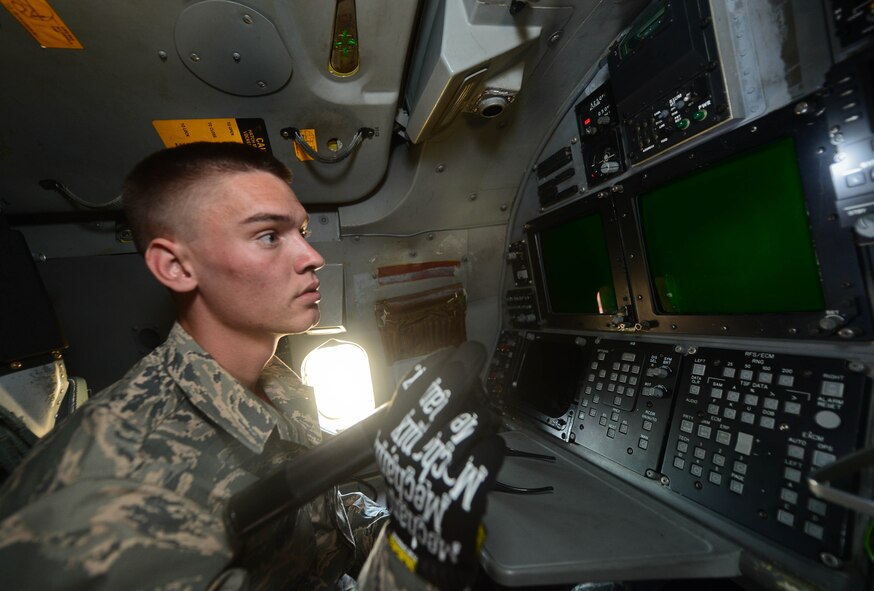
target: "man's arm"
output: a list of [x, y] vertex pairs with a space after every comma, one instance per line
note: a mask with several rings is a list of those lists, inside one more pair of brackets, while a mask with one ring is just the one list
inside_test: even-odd
[[479, 372], [485, 358], [484, 349], [478, 343], [467, 342], [457, 348], [437, 352], [415, 367], [397, 388], [387, 416], [376, 437], [374, 447], [377, 464], [386, 481], [391, 521], [381, 535], [377, 550], [371, 556], [361, 578], [362, 586], [380, 589], [462, 589], [472, 583], [478, 570], [478, 558], [485, 536], [482, 519], [486, 506], [486, 496], [493, 486], [505, 452], [503, 441], [497, 434], [498, 422], [478, 397], [481, 391]]
[[[164, 489], [121, 481], [99, 480], [76, 483], [41, 497], [8, 516], [0, 525], [0, 569], [3, 573], [3, 587], [11, 589], [93, 590], [112, 589], [205, 589], [225, 568], [231, 557], [221, 520], [189, 500]], [[225, 575], [221, 579], [222, 589], [229, 591], [245, 583], [245, 577]]]

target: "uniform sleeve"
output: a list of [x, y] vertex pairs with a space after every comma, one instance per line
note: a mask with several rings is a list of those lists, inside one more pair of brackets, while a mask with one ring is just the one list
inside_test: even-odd
[[375, 543], [374, 547], [363, 568], [359, 577], [359, 591], [440, 591], [437, 587], [429, 583], [407, 569], [390, 548], [388, 540], [387, 527], [383, 527]]
[[116, 481], [104, 480], [83, 482], [59, 489], [36, 500], [8, 516], [0, 525], [0, 570], [3, 574], [3, 587], [9, 589], [95, 590], [124, 589], [220, 589], [230, 591], [246, 587], [245, 573], [224, 570], [231, 557], [221, 520], [192, 502], [164, 489]]

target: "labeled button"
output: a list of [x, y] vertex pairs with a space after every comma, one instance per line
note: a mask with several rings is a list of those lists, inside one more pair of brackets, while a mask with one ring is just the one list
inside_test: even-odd
[[719, 388], [712, 388], [710, 393], [710, 397], [714, 399], [722, 399], [723, 395], [723, 389]]
[[791, 482], [800, 483], [801, 477], [801, 472], [797, 469], [789, 467], [784, 467], [784, 477]]
[[751, 394], [747, 394], [744, 398], [744, 404], [751, 406], [755, 406], [758, 404], [759, 398], [757, 395]]
[[714, 465], [719, 466], [724, 466], [726, 460], [725, 456], [724, 456], [720, 454], [714, 454], [712, 458]]
[[622, 423], [619, 427], [619, 432], [622, 434], [627, 434], [629, 429], [627, 423]]
[[681, 457], [675, 457], [673, 462], [673, 466], [678, 469], [681, 470], [684, 468], [685, 464], [685, 460]]
[[602, 415], [599, 420], [599, 424], [602, 426], [606, 426], [607, 424], [607, 417], [603, 415]]
[[730, 445], [731, 439], [731, 433], [726, 431], [718, 431], [716, 435], [716, 440], [719, 444], [726, 445]]
[[607, 431], [607, 437], [613, 439], [611, 438], [615, 438], [616, 432], [617, 431], [613, 428], [608, 428]]
[[686, 433], [692, 433], [694, 429], [694, 424], [692, 421], [683, 419], [680, 425], [680, 430]]
[[697, 464], [693, 464], [690, 468], [690, 472], [693, 476], [700, 477], [703, 473], [703, 468], [701, 465]]
[[704, 425], [699, 425], [697, 435], [704, 439], [710, 439], [712, 430], [710, 426]]
[[829, 410], [822, 410], [817, 413], [814, 418], [816, 424], [825, 429], [837, 429], [841, 424], [841, 417], [834, 412]]
[[643, 450], [646, 450], [648, 446], [648, 440], [642, 437], [640, 439], [639, 437], [638, 447]]
[[648, 420], [644, 420], [642, 426], [643, 430], [647, 431], [651, 431], [653, 426], [652, 422]]
[[798, 498], [798, 492], [789, 489], [782, 488], [780, 492], [780, 496], [781, 500], [791, 504], [797, 504]]
[[744, 381], [751, 381], [753, 378], [753, 371], [751, 370], [741, 370], [740, 373], [740, 379]]
[[797, 402], [790, 402], [788, 401], [784, 403], [784, 411], [789, 414], [799, 415], [801, 410], [801, 404]]
[[727, 400], [730, 402], [738, 402], [740, 399], [740, 394], [736, 391], [732, 391], [734, 390], [728, 392], [727, 396]]
[[760, 425], [765, 428], [770, 429], [774, 429], [775, 425], [775, 419], [772, 417], [760, 417]]
[[777, 521], [781, 523], [790, 527], [794, 525], [795, 518], [793, 514], [787, 511], [780, 509], [777, 513]]
[[801, 460], [803, 460], [805, 455], [805, 448], [798, 445], [790, 444], [787, 448], [787, 455], [791, 458]]
[[845, 175], [845, 180], [847, 187], [852, 188], [865, 184], [866, 180], [864, 173], [860, 171], [858, 171]]
[[741, 421], [743, 422], [751, 425], [755, 423], [755, 415], [751, 413], [747, 412], [742, 412], [741, 417]]
[[619, 418], [619, 412], [615, 410], [614, 409], [611, 413], [611, 421], [618, 422]]
[[747, 472], [747, 465], [740, 461], [735, 461], [733, 464], [733, 471], [741, 475], [745, 475]]
[[818, 499], [810, 498], [807, 503], [809, 511], [821, 516], [826, 516], [827, 507], [826, 503]]
[[736, 369], [732, 367], [725, 367], [723, 370], [723, 376], [727, 378], [734, 378], [736, 374]]
[[700, 447], [696, 447], [694, 450], [694, 456], [699, 459], [705, 459], [706, 457], [706, 451], [704, 448]]
[[777, 410], [779, 407], [779, 399], [769, 397], [764, 399], [763, 404], [764, 408], [770, 410]]
[[726, 408], [723, 413], [725, 418], [730, 419], [735, 419], [736, 417], [736, 410], [731, 408]]
[[778, 378], [778, 386], [791, 387], [794, 385], [794, 376], [790, 375], [781, 374]]
[[743, 492], [744, 485], [742, 482], [735, 480], [731, 480], [730, 483], [729, 488], [731, 492], [741, 495]]
[[738, 453], [749, 456], [751, 453], [754, 439], [752, 435], [747, 433], [738, 432], [735, 447], [735, 451]]
[[709, 474], [708, 480], [712, 483], [716, 485], [721, 485], [722, 479], [722, 474], [721, 474], [712, 470]]
[[693, 375], [703, 376], [704, 375], [706, 370], [706, 366], [703, 364], [697, 363], [693, 365], [692, 372]]
[[689, 392], [691, 395], [695, 395], [697, 396], [700, 392], [700, 385], [694, 384], [689, 386]]
[[773, 374], [769, 372], [763, 372], [759, 372], [758, 380], [760, 383], [771, 384], [773, 379]]
[[835, 382], [831, 381], [823, 380], [821, 388], [821, 394], [825, 396], [839, 398], [843, 397], [844, 384], [841, 382]]
[[821, 450], [817, 450], [813, 452], [812, 462], [813, 466], [817, 468], [834, 462], [836, 459], [835, 455]]
[[677, 446], [677, 451], [683, 453], [684, 453], [688, 451], [688, 443], [683, 441], [678, 441]]
[[819, 540], [822, 540], [824, 534], [824, 530], [822, 526], [818, 524], [811, 522], [805, 522], [804, 529], [804, 533]]
[[718, 405], [714, 404], [709, 404], [707, 408], [707, 412], [710, 414], [715, 415], [719, 415], [720, 413], [720, 408]]

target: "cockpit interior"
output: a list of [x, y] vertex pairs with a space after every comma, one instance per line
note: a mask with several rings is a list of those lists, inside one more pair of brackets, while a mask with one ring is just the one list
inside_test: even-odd
[[[0, 49], [5, 61], [0, 106], [0, 303], [0, 423], [17, 445], [0, 466], [6, 475], [36, 439], [164, 340], [174, 320], [173, 303], [138, 255], [118, 197], [123, 178], [144, 156], [166, 147], [197, 141], [237, 141], [271, 153], [293, 171], [293, 190], [309, 213], [310, 243], [322, 254], [320, 323], [307, 333], [284, 337], [278, 353], [315, 389], [325, 432], [341, 432], [385, 402], [413, 363], [435, 349], [475, 339], [490, 351], [481, 383], [509, 446], [535, 455], [506, 458], [500, 478], [518, 489], [490, 493], [481, 566], [490, 588], [669, 589], [693, 580], [701, 588], [857, 591], [874, 588], [874, 3], [855, 0], [153, 0], [147, 3], [52, 0], [0, 0]], [[355, 396], [335, 369], [360, 368]]]

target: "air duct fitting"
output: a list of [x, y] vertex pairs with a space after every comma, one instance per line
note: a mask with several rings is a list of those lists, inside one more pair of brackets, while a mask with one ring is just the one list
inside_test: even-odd
[[477, 112], [483, 117], [488, 119], [496, 117], [502, 114], [509, 105], [509, 101], [504, 96], [491, 96], [480, 99], [477, 104]]

